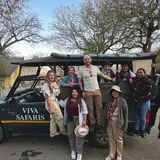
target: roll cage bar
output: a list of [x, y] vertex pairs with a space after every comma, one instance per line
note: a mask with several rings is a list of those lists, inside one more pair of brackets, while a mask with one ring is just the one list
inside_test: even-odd
[[[64, 55], [64, 54], [51, 53], [51, 55], [47, 57], [44, 57], [35, 59], [25, 60], [21, 62], [15, 62], [11, 64], [16, 64], [20, 65], [19, 75], [18, 76], [10, 91], [5, 100], [9, 99], [13, 94], [21, 81], [29, 79], [34, 81], [30, 89], [34, 88], [38, 81], [40, 77], [39, 76], [41, 69], [42, 66], [48, 66], [53, 70], [56, 72], [56, 66], [58, 66], [64, 70], [64, 74], [67, 74], [68, 68], [68, 66], [72, 66], [71, 65], [75, 66], [79, 66], [83, 65], [83, 55], [81, 54]], [[157, 54], [153, 53], [142, 53], [140, 54], [98, 54], [100, 55], [90, 54], [90, 55], [92, 59], [92, 64], [99, 65], [103, 65], [105, 61], [110, 61], [114, 64], [117, 64], [117, 68], [118, 66], [118, 64], [126, 64], [127, 63], [132, 70], [132, 61], [137, 60], [147, 60], [152, 59], [152, 63], [155, 63], [155, 61]], [[22, 67], [38, 67], [38, 68], [35, 75], [25, 76], [21, 76]], [[156, 74], [155, 73], [155, 68], [152, 68], [152, 75]]]

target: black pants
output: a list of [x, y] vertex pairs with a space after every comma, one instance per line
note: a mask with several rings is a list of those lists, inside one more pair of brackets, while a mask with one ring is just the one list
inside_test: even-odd
[[[150, 117], [149, 124], [149, 128], [153, 127], [155, 123], [157, 113], [158, 109], [158, 106], [151, 106]], [[159, 123], [159, 127], [160, 129], [160, 125]]]

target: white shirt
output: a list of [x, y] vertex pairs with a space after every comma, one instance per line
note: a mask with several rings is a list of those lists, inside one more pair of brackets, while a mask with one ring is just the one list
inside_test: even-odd
[[[88, 114], [88, 111], [86, 103], [83, 98], [82, 100], [81, 98], [82, 104], [82, 109], [80, 112], [80, 105], [78, 105], [79, 115], [79, 124], [82, 124], [83, 120], [83, 114]], [[64, 125], [66, 125], [67, 121], [66, 123], [67, 118], [66, 105], [68, 98], [64, 100], [65, 101], [61, 100], [59, 102], [60, 106], [63, 107], [64, 107]]]
[[91, 65], [91, 68], [88, 68], [84, 66], [80, 67], [78, 75], [78, 77], [82, 79], [83, 80], [84, 88], [85, 91], [94, 91], [100, 88], [99, 87], [99, 86], [97, 78], [98, 74], [102, 73], [101, 72], [97, 66]]
[[117, 106], [115, 110], [112, 114], [111, 112], [111, 116], [118, 116], [118, 107]]
[[[45, 98], [46, 93], [50, 98], [51, 100], [56, 101], [57, 99], [56, 98], [59, 94], [60, 92], [58, 84], [56, 82], [52, 82], [54, 83], [51, 83], [51, 87], [53, 91], [53, 93], [50, 93], [50, 91], [49, 87], [47, 83], [44, 83], [43, 87], [42, 88], [43, 94]], [[45, 99], [45, 106], [48, 111], [48, 109], [49, 107], [47, 102]]]

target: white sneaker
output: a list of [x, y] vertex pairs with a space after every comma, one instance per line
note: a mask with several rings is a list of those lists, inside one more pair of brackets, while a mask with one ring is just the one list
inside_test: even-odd
[[76, 159], [76, 151], [71, 151], [71, 159]]
[[108, 157], [105, 157], [105, 160], [112, 160], [110, 156], [106, 156]]
[[117, 160], [122, 160], [122, 157], [117, 157]]
[[82, 160], [82, 154], [77, 154], [77, 160]]
[[66, 135], [68, 134], [65, 132], [61, 132], [61, 134]]
[[50, 137], [54, 137], [61, 134], [59, 133], [61, 132], [56, 132], [55, 134], [51, 134], [50, 132]]

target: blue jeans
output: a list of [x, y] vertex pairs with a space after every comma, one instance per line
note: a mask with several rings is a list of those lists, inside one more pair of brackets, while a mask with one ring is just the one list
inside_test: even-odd
[[145, 130], [146, 120], [146, 116], [147, 112], [150, 107], [150, 101], [147, 101], [147, 102], [140, 104], [139, 109], [140, 107], [138, 114], [136, 111], [135, 118], [135, 130]]

